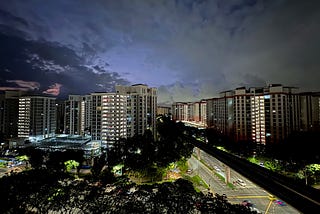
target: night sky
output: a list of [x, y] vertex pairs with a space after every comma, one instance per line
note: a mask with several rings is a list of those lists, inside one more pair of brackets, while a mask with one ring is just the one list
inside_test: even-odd
[[97, 91], [113, 91], [115, 83], [125, 85], [143, 83], [159, 89], [158, 99], [159, 103], [170, 103], [174, 101], [193, 101], [217, 96], [219, 92], [241, 86], [263, 86], [267, 84], [274, 83], [300, 87], [302, 91], [320, 91], [320, 1], [316, 0], [187, 0], [58, 0], [51, 1], [34, 0], [0, 0], [0, 90], [18, 88], [22, 90], [54, 95], [62, 98], [70, 94], [86, 94]]

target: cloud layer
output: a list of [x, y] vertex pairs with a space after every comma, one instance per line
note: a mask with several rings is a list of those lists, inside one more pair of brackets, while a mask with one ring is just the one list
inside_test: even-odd
[[[151, 86], [159, 87], [159, 102], [193, 100], [215, 96], [220, 91], [240, 86], [262, 86], [269, 83], [280, 83], [291, 86], [297, 86], [305, 90], [320, 90], [319, 79], [320, 29], [320, 2], [313, 0], [307, 1], [289, 0], [275, 1], [253, 0], [234, 0], [230, 1], [216, 0], [129, 0], [97, 0], [93, 1], [63, 0], [44, 2], [35, 0], [31, 1], [6, 1], [0, 12], [0, 26], [1, 32], [19, 37], [28, 43], [37, 44], [43, 48], [23, 50], [33, 73], [43, 75], [41, 79], [22, 74], [18, 77], [10, 79], [23, 79], [27, 81], [37, 81], [48, 88], [56, 83], [61, 84], [61, 93], [77, 93], [77, 88], [82, 94], [85, 90], [102, 89], [106, 90], [116, 83], [145, 83]], [[1, 66], [1, 76], [4, 84], [10, 75], [2, 75], [6, 69], [16, 74], [17, 70], [7, 66]]]
[[6, 29], [9, 33], [9, 35], [0, 32], [0, 71], [0, 90], [15, 90], [32, 91], [38, 93], [50, 94], [56, 96], [67, 97], [68, 94], [87, 94], [96, 91], [112, 91], [115, 84], [128, 84], [128, 82], [119, 76], [117, 73], [108, 71], [98, 66], [94, 66], [83, 64], [84, 58], [79, 56], [71, 49], [65, 46], [47, 41], [29, 40], [11, 35], [12, 29]]

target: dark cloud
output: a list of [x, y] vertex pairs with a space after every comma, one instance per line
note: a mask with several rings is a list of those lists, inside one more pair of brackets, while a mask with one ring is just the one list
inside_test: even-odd
[[6, 22], [6, 24], [8, 24], [12, 26], [12, 25], [20, 27], [28, 27], [29, 25], [27, 21], [26, 20], [19, 17], [15, 16], [12, 14], [6, 11], [0, 9], [0, 20], [5, 20]]
[[[119, 75], [113, 72], [109, 72], [98, 66], [95, 66], [91, 68], [82, 64], [83, 59], [70, 49], [57, 43], [53, 43], [44, 41], [29, 41], [15, 36], [5, 35], [0, 33], [0, 46], [2, 47], [0, 51], [0, 69], [1, 73], [0, 78], [2, 90], [15, 88], [26, 90], [33, 90], [42, 93], [65, 96], [71, 93], [76, 94], [86, 94], [95, 91], [111, 91], [116, 83], [121, 84], [129, 84], [126, 80], [122, 79]], [[93, 69], [100, 71], [98, 72], [93, 72]], [[11, 71], [9, 72], [2, 72], [4, 71]]]
[[[96, 0], [92, 1], [78, 0], [57, 0], [44, 3], [39, 0], [22, 1], [4, 0], [0, 15], [0, 30], [5, 36], [9, 34], [25, 39], [17, 42], [19, 47], [25, 46], [21, 41], [28, 42], [27, 49], [19, 49], [19, 54], [5, 48], [9, 55], [3, 57], [16, 65], [3, 68], [13, 72], [2, 74], [1, 87], [9, 79], [14, 80], [39, 81], [43, 91], [56, 83], [62, 84], [61, 93], [90, 90], [109, 89], [112, 82], [118, 82], [145, 83], [151, 86], [159, 87], [159, 102], [171, 102], [175, 100], [196, 100], [217, 95], [219, 91], [231, 89], [243, 85], [257, 86], [261, 84], [276, 83], [292, 86], [298, 86], [305, 90], [320, 90], [319, 80], [320, 30], [320, 2], [315, 0], [304, 1], [294, 0], [269, 1], [265, 0], [150, 0]], [[28, 69], [28, 74], [19, 73], [19, 78], [13, 76], [14, 71]], [[29, 64], [20, 62], [21, 55], [28, 56]], [[30, 74], [39, 75], [35, 80]], [[78, 83], [83, 83], [86, 87], [80, 87]], [[17, 44], [10, 43], [14, 48]], [[88, 81], [82, 82], [85, 77]]]

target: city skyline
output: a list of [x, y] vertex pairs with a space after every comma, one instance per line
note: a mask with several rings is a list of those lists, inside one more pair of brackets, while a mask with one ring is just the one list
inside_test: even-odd
[[320, 91], [320, 86], [317, 81], [320, 77], [318, 57], [320, 49], [318, 39], [320, 35], [319, 25], [320, 13], [320, 4], [315, 1], [257, 1], [253, 0], [225, 1], [188, 0], [182, 1], [142, 1], [57, 1], [44, 3], [36, 0], [27, 2], [11, 1], [3, 1], [0, 7], [0, 41], [1, 45], [0, 56], [0, 90], [17, 89], [52, 95], [65, 98], [70, 94], [86, 94], [98, 91], [112, 92], [116, 84], [125, 85], [140, 83], [158, 88], [158, 100], [160, 104], [181, 101], [193, 101], [217, 96], [219, 92], [241, 86], [264, 86], [272, 83], [298, 87], [303, 91]]
[[130, 86], [115, 85], [116, 92], [96, 92], [85, 95], [69, 95], [68, 100], [57, 100], [56, 97], [47, 95], [32, 95], [22, 91], [6, 91], [0, 95], [0, 135], [9, 138], [18, 138], [22, 141], [28, 139], [33, 142], [46, 138], [61, 134], [76, 135], [85, 136], [90, 135], [92, 140], [100, 142], [105, 148], [109, 147], [115, 142], [122, 138], [132, 137], [136, 135], [143, 135], [147, 130], [151, 132], [154, 138], [156, 138], [157, 93], [157, 88], [149, 88], [147, 85], [138, 84]]

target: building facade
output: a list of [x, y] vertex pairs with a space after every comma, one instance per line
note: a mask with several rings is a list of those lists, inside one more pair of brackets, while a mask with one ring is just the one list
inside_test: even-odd
[[118, 94], [126, 97], [127, 101], [127, 137], [131, 137], [135, 135], [142, 135], [147, 130], [151, 130], [155, 138], [156, 136], [156, 125], [157, 103], [157, 88], [150, 88], [146, 85], [142, 84], [137, 84], [130, 86], [121, 86], [119, 85], [115, 86], [116, 92]]
[[165, 106], [157, 106], [157, 115], [167, 115], [165, 116], [171, 115], [171, 107]]
[[205, 126], [207, 125], [207, 101], [205, 100], [201, 100], [199, 103], [199, 121], [197, 121]]
[[65, 107], [66, 103], [65, 100], [56, 100], [56, 134], [61, 134], [65, 133]]
[[54, 97], [34, 96], [24, 96], [19, 98], [18, 123], [18, 137], [26, 138], [29, 137], [33, 137], [37, 139], [41, 139], [55, 135], [56, 127], [56, 112], [55, 99]]
[[234, 90], [233, 102], [233, 124], [234, 122], [233, 129], [234, 137], [236, 141], [246, 141], [250, 140], [251, 136], [251, 132], [252, 128], [251, 123], [251, 112], [250, 97], [250, 93], [247, 92], [245, 88], [238, 88]]
[[69, 95], [68, 99], [65, 103], [65, 115], [64, 113], [65, 118], [64, 133], [74, 135], [81, 135], [90, 134], [91, 130], [91, 121], [92, 109], [92, 105], [91, 101], [92, 97], [91, 95]]
[[172, 106], [172, 119], [178, 121], [188, 121], [189, 116], [188, 115], [188, 103], [180, 102], [174, 102]]
[[301, 115], [301, 127], [300, 127], [302, 131], [320, 131], [320, 93], [314, 93], [308, 92], [310, 93], [301, 93], [300, 95]]
[[291, 87], [286, 87], [278, 84], [274, 84], [266, 87], [254, 87], [247, 89], [243, 87], [233, 90], [220, 93], [220, 97], [208, 100], [207, 119], [208, 126], [218, 130], [226, 135], [233, 137], [235, 141], [251, 141], [262, 144], [279, 142], [285, 139], [292, 132], [301, 130], [300, 95], [297, 88]]
[[127, 138], [127, 97], [123, 95], [116, 93], [91, 93], [92, 104], [91, 127], [91, 132], [92, 140], [101, 141], [103, 147], [107, 148], [112, 147], [113, 143], [121, 138]]
[[224, 91], [226, 92], [221, 92], [219, 97], [217, 98], [207, 99], [207, 107], [206, 112], [207, 120], [206, 120], [208, 128], [212, 128], [216, 130], [220, 133], [229, 134], [229, 135], [233, 134], [234, 119], [233, 110], [233, 91]]
[[81, 135], [86, 135], [86, 134], [90, 135], [91, 134], [91, 130], [92, 112], [93, 112], [92, 107], [92, 96], [90, 95], [86, 95], [82, 96], [81, 102], [80, 121], [80, 125]]
[[81, 131], [80, 123], [81, 119], [81, 104], [82, 96], [80, 95], [69, 95], [68, 99], [69, 100], [65, 101], [65, 121], [64, 119], [65, 124], [64, 126], [65, 128], [64, 133], [74, 135], [80, 135]]
[[207, 100], [202, 100], [198, 102], [177, 102], [173, 103], [172, 108], [172, 119], [177, 121], [181, 121], [185, 123], [186, 124], [194, 126], [203, 128], [207, 126]]
[[268, 101], [266, 106], [266, 110], [267, 128], [266, 134], [268, 138], [267, 141], [270, 142], [278, 142], [284, 140], [290, 134], [294, 131], [300, 131], [300, 119], [301, 115], [300, 108], [300, 98], [298, 89], [293, 87], [286, 87], [279, 85], [270, 85], [265, 91], [264, 95], [265, 101]]
[[26, 92], [22, 91], [6, 91], [2, 94], [0, 94], [0, 131], [3, 135], [3, 137], [8, 138], [14, 138], [18, 137], [18, 114], [17, 114], [19, 107], [19, 97], [20, 97], [26, 94]]
[[147, 129], [152, 130], [155, 135], [156, 124], [157, 102], [157, 90], [144, 85], [138, 84], [139, 85], [127, 86], [116, 86], [116, 92], [96, 92], [89, 95], [70, 95], [68, 100], [65, 103], [65, 124], [64, 133], [74, 135], [91, 135], [93, 141], [101, 141], [103, 147], [111, 147], [115, 141], [124, 138], [131, 137], [135, 135], [142, 135]]

